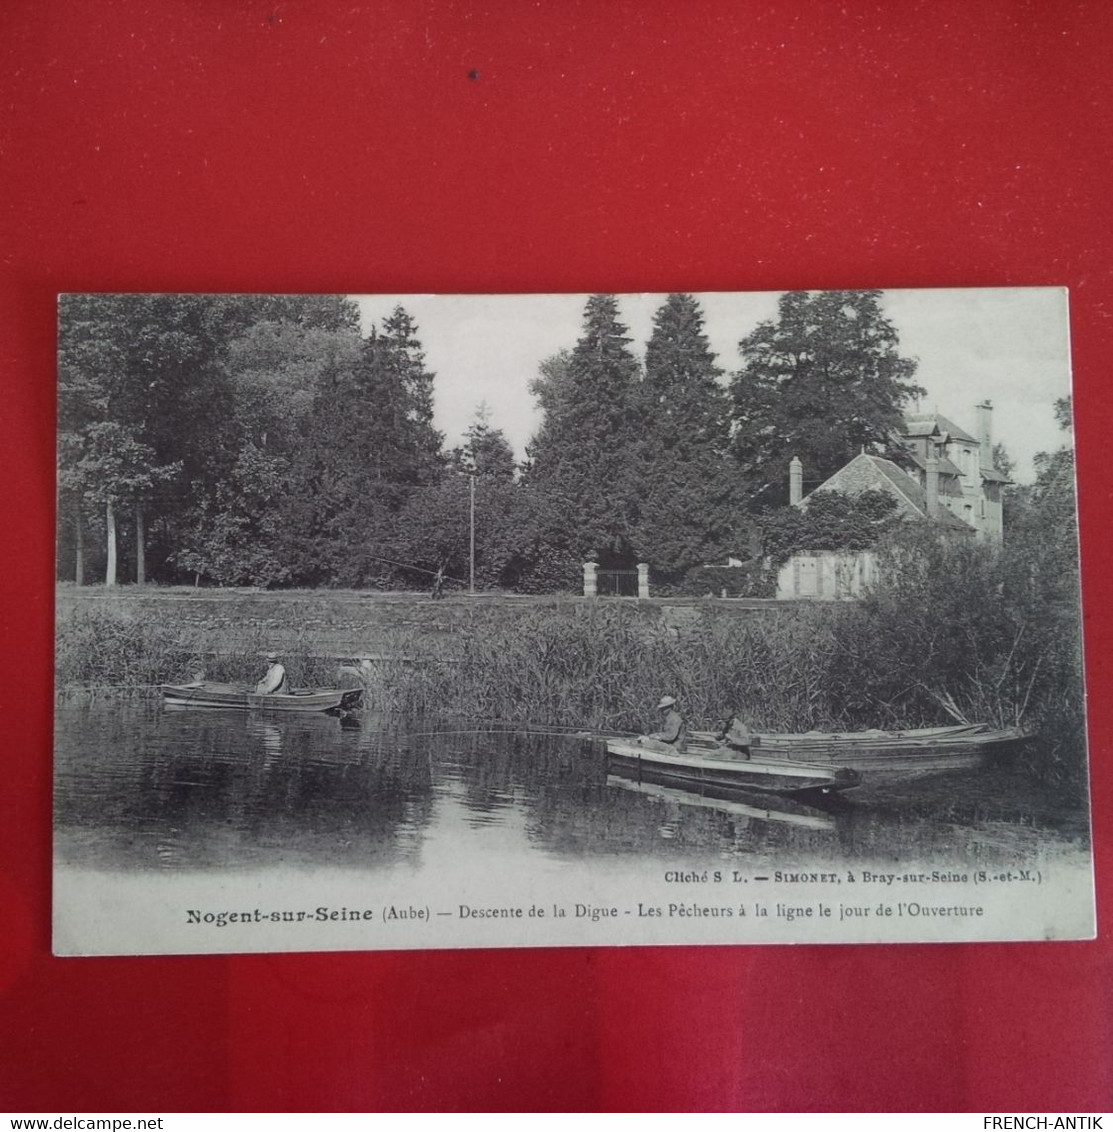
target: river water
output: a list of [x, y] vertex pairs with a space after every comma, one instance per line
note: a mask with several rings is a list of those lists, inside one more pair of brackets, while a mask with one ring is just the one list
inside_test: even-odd
[[231, 871], [278, 865], [375, 871], [465, 864], [479, 871], [493, 860], [547, 873], [587, 862], [642, 861], [656, 865], [708, 859], [759, 866], [929, 861], [936, 865], [1010, 866], [1056, 850], [1076, 851], [1086, 846], [1086, 813], [1053, 799], [1008, 764], [925, 779], [896, 789], [861, 788], [830, 804], [806, 805], [764, 794], [714, 799], [610, 776], [600, 740], [496, 730], [456, 721], [387, 721], [369, 714], [356, 721], [310, 714], [278, 718], [223, 711], [171, 711], [154, 704], [61, 705], [56, 716], [55, 843], [58, 866], [118, 872]]

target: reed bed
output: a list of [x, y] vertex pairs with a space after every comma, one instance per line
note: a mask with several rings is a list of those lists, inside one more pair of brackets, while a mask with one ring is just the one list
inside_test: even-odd
[[652, 727], [656, 702], [664, 693], [677, 697], [693, 727], [711, 727], [733, 712], [741, 712], [753, 726], [768, 731], [850, 726], [853, 717], [829, 690], [842, 656], [837, 631], [841, 610], [818, 606], [745, 621], [717, 618], [711, 609], [700, 616], [699, 623], [681, 635], [653, 625], [628, 605], [579, 606], [575, 616], [543, 608], [510, 622], [491, 621], [457, 641], [451, 657], [415, 639], [398, 646], [414, 658], [413, 664], [387, 663], [368, 667], [364, 681], [369, 700], [395, 713], [420, 715], [434, 713], [620, 732]]
[[604, 601], [504, 611], [490, 605], [476, 610], [469, 624], [446, 636], [411, 626], [378, 634], [371, 649], [378, 659], [340, 668], [337, 659], [319, 656], [313, 628], [253, 623], [213, 633], [169, 607], [135, 616], [116, 608], [77, 609], [58, 623], [57, 682], [60, 696], [140, 695], [162, 683], [199, 678], [247, 684], [261, 677], [264, 653], [277, 646], [294, 686], [362, 685], [369, 708], [399, 717], [441, 717], [622, 733], [653, 729], [660, 696], [675, 695], [692, 727], [709, 729], [735, 711], [758, 731], [934, 726], [961, 719], [1002, 724], [1022, 721], [1041, 731], [1028, 759], [1032, 773], [1054, 782], [1085, 785], [1084, 713], [1077, 629], [1065, 620], [1039, 631], [1033, 625], [1020, 632], [1003, 622], [996, 637], [983, 625], [975, 637], [956, 619], [945, 623], [953, 640], [943, 640], [930, 609], [918, 611], [908, 602], [798, 605], [748, 617], [726, 616], [710, 602], [679, 632], [630, 603]]
[[188, 669], [191, 653], [188, 643], [183, 640], [181, 626], [173, 616], [155, 619], [124, 616], [113, 609], [77, 609], [57, 625], [55, 656], [56, 685], [60, 689], [109, 689], [133, 691], [181, 677]]
[[[133, 697], [153, 692], [160, 684], [200, 679], [232, 683], [255, 683], [263, 674], [265, 653], [275, 648], [274, 635], [264, 624], [248, 624], [220, 634], [219, 639], [175, 608], [161, 608], [156, 615], [136, 615], [124, 608], [78, 608], [59, 621], [56, 630], [55, 681], [58, 694], [67, 698]], [[314, 655], [312, 633], [301, 629], [295, 638], [281, 646], [282, 659], [294, 686], [333, 685], [337, 678], [337, 662]]]

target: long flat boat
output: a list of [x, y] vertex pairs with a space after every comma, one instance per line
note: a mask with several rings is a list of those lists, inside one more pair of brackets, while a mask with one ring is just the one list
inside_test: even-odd
[[611, 739], [606, 742], [607, 755], [612, 762], [648, 779], [672, 782], [691, 788], [732, 788], [754, 791], [787, 794], [813, 791], [828, 792], [846, 790], [859, 784], [859, 774], [846, 768], [777, 759], [746, 759], [724, 748], [689, 751], [664, 750], [632, 740]]
[[194, 682], [181, 685], [166, 684], [161, 686], [164, 703], [169, 707], [219, 708], [274, 712], [326, 712], [352, 708], [358, 705], [362, 693], [362, 689], [309, 689], [288, 694], [257, 694], [250, 687], [210, 682]]
[[[823, 732], [754, 734], [751, 752], [763, 760], [845, 767], [872, 776], [914, 775], [978, 767], [990, 757], [1029, 736], [1023, 727], [995, 728], [980, 723], [908, 730], [870, 730], [858, 732]], [[698, 748], [712, 748], [716, 744], [711, 732], [692, 732], [689, 739]]]

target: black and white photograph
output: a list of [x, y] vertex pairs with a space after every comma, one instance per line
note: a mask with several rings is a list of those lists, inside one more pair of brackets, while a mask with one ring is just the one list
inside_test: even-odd
[[71, 294], [59, 296], [53, 947], [60, 956], [594, 945], [936, 942], [1093, 938], [1094, 921], [1067, 295], [1061, 288], [728, 293], [491, 295]]

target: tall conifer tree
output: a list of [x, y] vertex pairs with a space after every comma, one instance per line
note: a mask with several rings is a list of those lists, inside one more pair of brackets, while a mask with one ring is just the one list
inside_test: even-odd
[[717, 560], [725, 553], [738, 549], [731, 542], [736, 533], [741, 543], [743, 532], [735, 532], [736, 500], [741, 494], [727, 459], [730, 435], [729, 400], [704, 329], [704, 318], [698, 302], [689, 294], [671, 294], [655, 314], [653, 332], [647, 345], [643, 393], [646, 421], [640, 454], [640, 520], [638, 526], [639, 551], [659, 578], [677, 581], [688, 569]]
[[640, 372], [637, 361], [630, 351], [626, 327], [619, 321], [617, 300], [612, 294], [591, 295], [585, 309], [582, 335], [559, 372], [559, 380], [548, 385], [544, 421], [530, 449], [530, 484], [570, 506], [577, 517], [575, 529], [568, 532], [568, 550], [580, 556], [600, 555], [604, 560], [629, 563], [635, 555], [632, 539], [637, 515], [636, 478], [636, 448], [642, 425], [639, 403]]
[[385, 357], [392, 373], [396, 378], [405, 418], [395, 438], [395, 443], [408, 454], [409, 462], [406, 472], [414, 484], [428, 485], [439, 481], [444, 472], [443, 436], [433, 425], [434, 409], [433, 398], [434, 374], [427, 370], [416, 323], [400, 304], [384, 321], [378, 345], [385, 349]]
[[441, 435], [433, 426], [433, 375], [427, 371], [414, 320], [399, 306], [363, 343], [353, 364], [331, 366], [319, 383], [313, 411], [313, 424], [300, 460], [298, 498], [293, 508], [310, 530], [301, 575], [311, 582], [329, 581], [352, 585], [366, 584], [382, 577], [396, 514], [404, 507], [412, 491], [438, 484], [446, 468]]
[[475, 419], [466, 431], [463, 445], [453, 450], [450, 457], [453, 472], [460, 474], [513, 481], [517, 467], [513, 449], [502, 430], [491, 426], [489, 410], [484, 402], [477, 410]]

